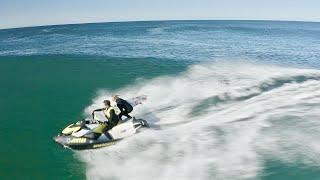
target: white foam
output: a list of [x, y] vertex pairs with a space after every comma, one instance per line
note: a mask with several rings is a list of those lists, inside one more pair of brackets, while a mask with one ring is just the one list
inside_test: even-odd
[[[257, 178], [263, 171], [265, 158], [275, 158], [286, 163], [303, 159], [302, 163], [309, 164], [319, 163], [319, 154], [320, 144], [317, 140], [320, 134], [319, 130], [311, 127], [320, 125], [315, 117], [319, 117], [320, 84], [316, 77], [320, 77], [320, 71], [316, 70], [283, 68], [284, 67], [232, 64], [202, 64], [192, 66], [185, 72], [173, 77], [161, 77], [125, 88], [118, 92], [122, 97], [127, 98], [140, 94], [148, 94], [148, 100], [144, 105], [136, 107], [132, 114], [147, 120], [153, 125], [159, 125], [162, 129], [150, 129], [123, 140], [113, 146], [97, 150], [78, 152], [79, 158], [86, 163], [87, 179], [229, 179], [244, 179]], [[85, 112], [89, 114], [93, 108], [101, 107], [101, 102], [110, 96], [113, 92], [102, 91]], [[304, 77], [306, 80], [296, 80], [299, 76]], [[306, 142], [300, 145], [296, 140]]]
[[155, 27], [157, 28], [152, 28], [148, 29], [148, 32], [152, 35], [156, 35], [161, 34], [167, 29], [169, 29], [169, 27]]

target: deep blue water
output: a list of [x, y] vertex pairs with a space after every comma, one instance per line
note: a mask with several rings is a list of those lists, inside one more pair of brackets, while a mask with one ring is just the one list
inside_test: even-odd
[[207, 60], [211, 61], [221, 57], [245, 59], [250, 59], [250, 61], [259, 61], [278, 64], [287, 64], [301, 66], [306, 66], [319, 67], [320, 23], [306, 22], [284, 22], [262, 21], [161, 21], [157, 22], [144, 22], [110, 23], [33, 27], [18, 29], [0, 30], [0, 56], [17, 55], [40, 55], [59, 54], [86, 55], [137, 58], [147, 57], [166, 58], [176, 60], [203, 61]]

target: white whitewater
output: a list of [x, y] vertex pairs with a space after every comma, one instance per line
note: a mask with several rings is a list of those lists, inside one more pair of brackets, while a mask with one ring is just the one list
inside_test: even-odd
[[[274, 159], [288, 163], [298, 162], [310, 166], [319, 164], [320, 160], [319, 126], [320, 106], [320, 71], [309, 69], [298, 69], [272, 66], [231, 64], [200, 64], [191, 66], [187, 71], [176, 76], [161, 77], [151, 80], [138, 80], [135, 84], [116, 92], [125, 98], [133, 97], [140, 94], [148, 94], [148, 100], [142, 106], [137, 106], [132, 114], [137, 117], [145, 119], [149, 122], [152, 128], [121, 141], [113, 146], [102, 149], [78, 152], [77, 156], [86, 164], [86, 174], [88, 179], [136, 179], [141, 180], [148, 179], [256, 179], [263, 174], [265, 159]], [[93, 104], [84, 111], [88, 116], [91, 110], [102, 105], [103, 100], [109, 98], [112, 92], [102, 91], [98, 97], [93, 100]]]

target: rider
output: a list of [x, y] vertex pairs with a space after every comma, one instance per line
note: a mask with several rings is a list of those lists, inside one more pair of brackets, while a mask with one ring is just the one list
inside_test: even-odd
[[127, 113], [130, 113], [133, 109], [132, 105], [125, 100], [118, 97], [118, 95], [112, 95], [112, 100], [116, 102], [117, 104], [117, 106], [120, 110], [121, 111], [119, 115], [118, 115], [120, 120], [123, 115], [124, 115], [129, 118], [133, 118]]
[[105, 132], [107, 130], [113, 129], [112, 128], [118, 124], [119, 120], [118, 116], [116, 115], [115, 111], [111, 105], [110, 101], [108, 100], [104, 100], [105, 108], [97, 109], [95, 109], [92, 113], [93, 116], [94, 114], [94, 112], [99, 111], [103, 111], [103, 112], [105, 116], [108, 120], [106, 130], [105, 128]]

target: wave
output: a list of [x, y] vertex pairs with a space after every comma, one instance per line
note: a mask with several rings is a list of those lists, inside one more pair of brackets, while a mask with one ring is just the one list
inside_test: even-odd
[[[320, 116], [319, 108], [320, 104], [320, 71], [311, 69], [298, 69], [281, 67], [246, 64], [215, 63], [193, 65], [186, 71], [176, 76], [165, 76], [146, 81], [139, 81], [116, 92], [126, 99], [139, 94], [148, 94], [148, 101], [144, 104], [137, 107], [132, 114], [148, 120], [152, 126], [160, 128], [146, 130], [132, 137], [122, 140], [114, 146], [97, 150], [77, 152], [77, 156], [86, 164], [86, 174], [88, 179], [142, 179], [256, 179], [269, 175], [265, 173], [267, 159], [275, 159], [284, 163], [301, 163], [306, 166], [312, 166], [319, 165], [320, 160], [319, 155], [320, 145], [317, 138], [320, 134], [318, 117]], [[85, 114], [89, 115], [91, 110], [102, 105], [102, 100], [110, 97], [113, 92], [101, 91], [90, 106], [86, 108]]]

